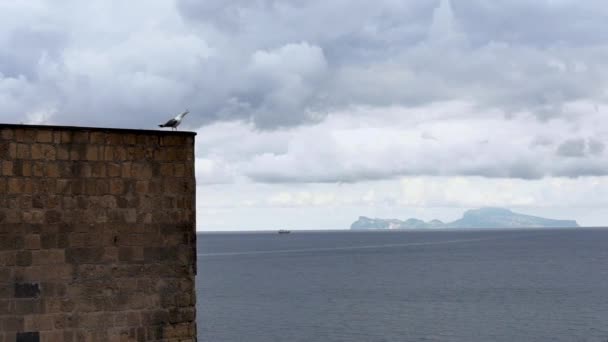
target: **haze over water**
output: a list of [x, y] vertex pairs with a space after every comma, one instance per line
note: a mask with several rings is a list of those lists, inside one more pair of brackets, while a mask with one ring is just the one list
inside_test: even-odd
[[199, 234], [197, 294], [199, 337], [206, 341], [264, 341], [463, 341], [606, 341], [608, 337], [608, 230], [604, 229], [544, 230], [374, 232], [295, 232], [291, 234], [261, 233]]

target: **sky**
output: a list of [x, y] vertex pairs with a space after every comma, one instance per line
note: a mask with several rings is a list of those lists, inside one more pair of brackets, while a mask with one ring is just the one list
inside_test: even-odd
[[205, 0], [100, 0], [30, 1], [8, 0], [0, 1], [0, 123], [75, 125], [151, 129], [187, 108], [191, 112], [179, 129], [196, 131], [197, 229], [204, 231], [276, 229], [347, 229], [358, 216], [455, 220], [467, 209], [485, 206], [507, 207], [521, 213], [576, 220], [583, 226], [608, 226], [608, 8], [603, 1], [547, 0], [374, 0]]

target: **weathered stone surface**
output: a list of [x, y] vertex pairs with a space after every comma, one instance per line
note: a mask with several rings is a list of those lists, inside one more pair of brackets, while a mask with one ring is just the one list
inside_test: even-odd
[[40, 294], [40, 285], [37, 283], [16, 283], [15, 286], [15, 298], [38, 298]]
[[40, 333], [38, 332], [25, 332], [23, 333], [17, 333], [16, 340], [16, 342], [40, 342]]
[[196, 267], [194, 207], [194, 139], [191, 133], [55, 127], [49, 126], [0, 125], [0, 341], [196, 341], [194, 277]]

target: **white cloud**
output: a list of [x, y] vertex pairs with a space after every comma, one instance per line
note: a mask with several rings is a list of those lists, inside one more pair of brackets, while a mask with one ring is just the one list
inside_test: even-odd
[[[407, 175], [425, 175], [452, 176], [465, 175], [495, 178], [510, 178], [533, 179], [556, 176], [608, 175], [608, 165], [600, 149], [605, 140], [600, 133], [606, 126], [600, 123], [602, 114], [584, 114], [590, 117], [583, 122], [563, 120], [539, 121], [531, 113], [521, 113], [510, 119], [500, 115], [486, 116], [484, 110], [466, 103], [443, 103], [412, 110], [400, 107], [380, 108], [358, 108], [346, 113], [340, 112], [334, 113], [321, 123], [276, 132], [259, 132], [252, 125], [234, 123], [231, 127], [233, 138], [222, 139], [217, 146], [209, 141], [205, 142], [216, 158], [232, 157], [237, 172], [255, 181], [272, 183], [331, 182], [355, 182], [363, 180], [389, 179]], [[572, 140], [582, 144], [578, 160], [573, 162], [567, 148]], [[559, 146], [545, 137], [547, 131], [567, 142]], [[278, 144], [262, 144], [261, 141], [274, 141]], [[235, 145], [225, 141], [232, 140], [241, 142]], [[220, 127], [214, 125], [215, 135]], [[257, 147], [245, 150], [242, 146]]]

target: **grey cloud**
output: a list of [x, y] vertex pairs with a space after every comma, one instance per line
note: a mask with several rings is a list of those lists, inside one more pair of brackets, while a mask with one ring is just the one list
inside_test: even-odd
[[559, 145], [556, 152], [558, 156], [569, 157], [580, 158], [586, 156], [586, 141], [583, 139], [571, 139], [565, 141]]
[[596, 162], [577, 163], [571, 162], [561, 166], [553, 174], [553, 176], [575, 178], [593, 176], [608, 176], [608, 169], [606, 166], [606, 161], [594, 161]]
[[553, 139], [549, 137], [545, 136], [538, 136], [534, 138], [534, 140], [530, 143], [531, 147], [547, 147], [553, 145]]
[[425, 140], [429, 140], [438, 141], [440, 140], [438, 139], [430, 133], [428, 132], [424, 132], [421, 134], [421, 138]]
[[[537, 113], [540, 118], [545, 119], [562, 115], [561, 103], [587, 96], [593, 97], [599, 95], [589, 80], [594, 78], [601, 82], [599, 77], [605, 70], [574, 73], [570, 70], [559, 72], [545, 61], [554, 57], [569, 60], [575, 52], [563, 47], [549, 53], [533, 44], [514, 46], [492, 42], [477, 49], [462, 42], [456, 46], [436, 46], [423, 43], [429, 34], [436, 36], [451, 33], [446, 29], [463, 22], [467, 22], [469, 18], [457, 18], [456, 24], [429, 23], [434, 7], [413, 7], [426, 15], [426, 23], [415, 22], [414, 29], [409, 43], [392, 40], [384, 41], [380, 38], [387, 28], [372, 22], [375, 34], [358, 31], [347, 24], [342, 27], [325, 23], [319, 26], [329, 29], [325, 34], [303, 28], [299, 34], [327, 51], [330, 67], [324, 80], [310, 83], [317, 93], [300, 104], [300, 112], [312, 108], [333, 108], [356, 104], [381, 106], [397, 102], [406, 105], [416, 105], [433, 101], [458, 98], [468, 98], [471, 94], [491, 105], [514, 110], [529, 109]], [[298, 7], [302, 20], [309, 19], [315, 13], [333, 8], [320, 6], [314, 5]], [[257, 39], [282, 44], [289, 42], [293, 38], [291, 32], [282, 36], [273, 32], [268, 39], [262, 31]], [[280, 11], [269, 10], [259, 15], [269, 20], [289, 13], [292, 7], [286, 6]], [[257, 106], [250, 96], [255, 94], [250, 91], [243, 95], [254, 109], [259, 108], [262, 115], [268, 112], [263, 101]], [[442, 15], [435, 16], [436, 20], [449, 21], [450, 11], [445, 10], [445, 2]], [[357, 4], [348, 10], [360, 9], [364, 11], [369, 9]], [[281, 107], [269, 106], [271, 110], [283, 111]], [[284, 22], [278, 20], [281, 29], [286, 29]], [[590, 57], [601, 52], [588, 51]], [[302, 122], [304, 115], [292, 123]], [[245, 38], [252, 39], [251, 35], [245, 34]], [[357, 60], [351, 56], [363, 56]], [[536, 75], [532, 80], [527, 75]], [[395, 11], [395, 16], [403, 12]], [[286, 115], [296, 115], [297, 111]], [[333, 49], [337, 45], [341, 50]], [[598, 64], [592, 60], [591, 65]], [[382, 13], [390, 18], [390, 14]]]
[[[602, 155], [592, 156], [590, 139], [582, 138], [563, 141], [559, 144], [551, 143], [558, 137], [567, 135], [572, 127], [561, 122], [542, 123], [531, 117], [517, 117], [510, 120], [490, 120], [474, 115], [454, 118], [444, 121], [441, 117], [428, 121], [419, 121], [423, 113], [458, 112], [460, 107], [451, 103], [406, 110], [400, 109], [395, 113], [368, 112], [368, 117], [346, 113], [331, 116], [325, 121], [284, 131], [257, 131], [253, 128], [237, 124], [229, 130], [236, 130], [234, 134], [224, 131], [225, 137], [219, 141], [203, 139], [200, 143], [220, 160], [230, 158], [238, 174], [260, 183], [344, 183], [397, 178], [405, 176], [479, 176], [487, 178], [518, 179], [534, 180], [549, 177], [574, 177], [608, 175], [608, 165]], [[595, 127], [591, 124], [602, 117], [597, 113], [594, 117], [578, 126], [579, 130], [592, 132], [602, 127]], [[216, 134], [217, 126], [199, 132], [200, 137]], [[530, 144], [531, 135], [544, 131], [536, 146]], [[423, 132], [432, 132], [442, 139], [433, 139]], [[243, 151], [239, 146], [258, 146]], [[481, 108], [476, 108], [480, 115], [485, 111]], [[271, 140], [278, 143], [268, 144]]]
[[[70, 17], [90, 16], [84, 21], [65, 21], [66, 9], [56, 4], [51, 13], [35, 12], [22, 21], [1, 24], [0, 82], [11, 83], [12, 90], [2, 104], [0, 119], [10, 121], [15, 112], [52, 111], [54, 123], [146, 127], [187, 106], [194, 113], [187, 122], [192, 128], [218, 121], [242, 120], [253, 122], [261, 129], [275, 129], [319, 122], [330, 112], [358, 106], [420, 106], [437, 101], [468, 100], [505, 113], [534, 112], [542, 121], [571, 115], [562, 105], [577, 100], [607, 101], [601, 91], [606, 86], [608, 77], [608, 47], [601, 38], [606, 34], [605, 11], [599, 2], [586, 2], [583, 6], [570, 0], [557, 3], [518, 1], [389, 1], [283, 1], [263, 0], [234, 2], [178, 0], [175, 9], [161, 3], [136, 2], [124, 11], [141, 11], [147, 22], [130, 26], [128, 13], [118, 18], [112, 29], [105, 27], [109, 12], [94, 17], [86, 5], [70, 5]], [[272, 55], [276, 62], [266, 68], [256, 68], [256, 55]], [[28, 28], [47, 17], [51, 17], [49, 29], [35, 31]]]
[[462, 23], [472, 41], [478, 44], [484, 44], [489, 41], [496, 40], [517, 44], [531, 44], [543, 47], [553, 46], [556, 42], [581, 46], [592, 44], [604, 45], [605, 41], [599, 32], [607, 31], [608, 27], [605, 20], [608, 13], [602, 1], [587, 1], [583, 3], [575, 0], [557, 1], [530, 1], [522, 0], [500, 1], [468, 0], [452, 0], [454, 10], [459, 17], [466, 18]]
[[[585, 157], [588, 155], [597, 156], [601, 156], [604, 151], [606, 146], [602, 141], [591, 138], [589, 139], [578, 138], [580, 139], [573, 139], [567, 140], [558, 146], [557, 155], [565, 157], [573, 157], [578, 158]], [[591, 169], [596, 169], [595, 167]]]
[[61, 32], [36, 30], [26, 27], [22, 27], [8, 32], [2, 47], [2, 51], [0, 54], [0, 72], [2, 77], [18, 78], [21, 75], [31, 80], [35, 80], [39, 77], [36, 68], [41, 58], [56, 60], [60, 58], [61, 50], [67, 42], [66, 34]]
[[[255, 182], [268, 183], [352, 183], [364, 181], [387, 180], [407, 176], [479, 176], [487, 178], [512, 178], [529, 180], [542, 179], [546, 174], [542, 167], [531, 161], [520, 160], [509, 164], [492, 165], [492, 163], [486, 163], [482, 165], [470, 165], [440, 168], [436, 165], [408, 165], [407, 161], [401, 160], [394, 160], [401, 165], [390, 167], [379, 165], [361, 165], [353, 170], [336, 156], [336, 160], [332, 163], [328, 163], [323, 167], [319, 166], [308, 170], [296, 162], [276, 163], [253, 169], [247, 171], [246, 175]], [[571, 177], [577, 177], [583, 175], [593, 175], [608, 174], [608, 170], [593, 168], [589, 170], [571, 169], [561, 171], [560, 175]]]
[[450, 172], [448, 175], [482, 176], [488, 178], [512, 178], [530, 180], [540, 179], [545, 176], [545, 172], [539, 164], [529, 160], [522, 159], [512, 161], [506, 165], [502, 164], [495, 164], [486, 161], [483, 165], [473, 165], [461, 167], [461, 168]]
[[606, 147], [606, 146], [602, 141], [594, 139], [589, 139], [588, 143], [588, 147], [590, 154], [597, 156], [602, 155]]

